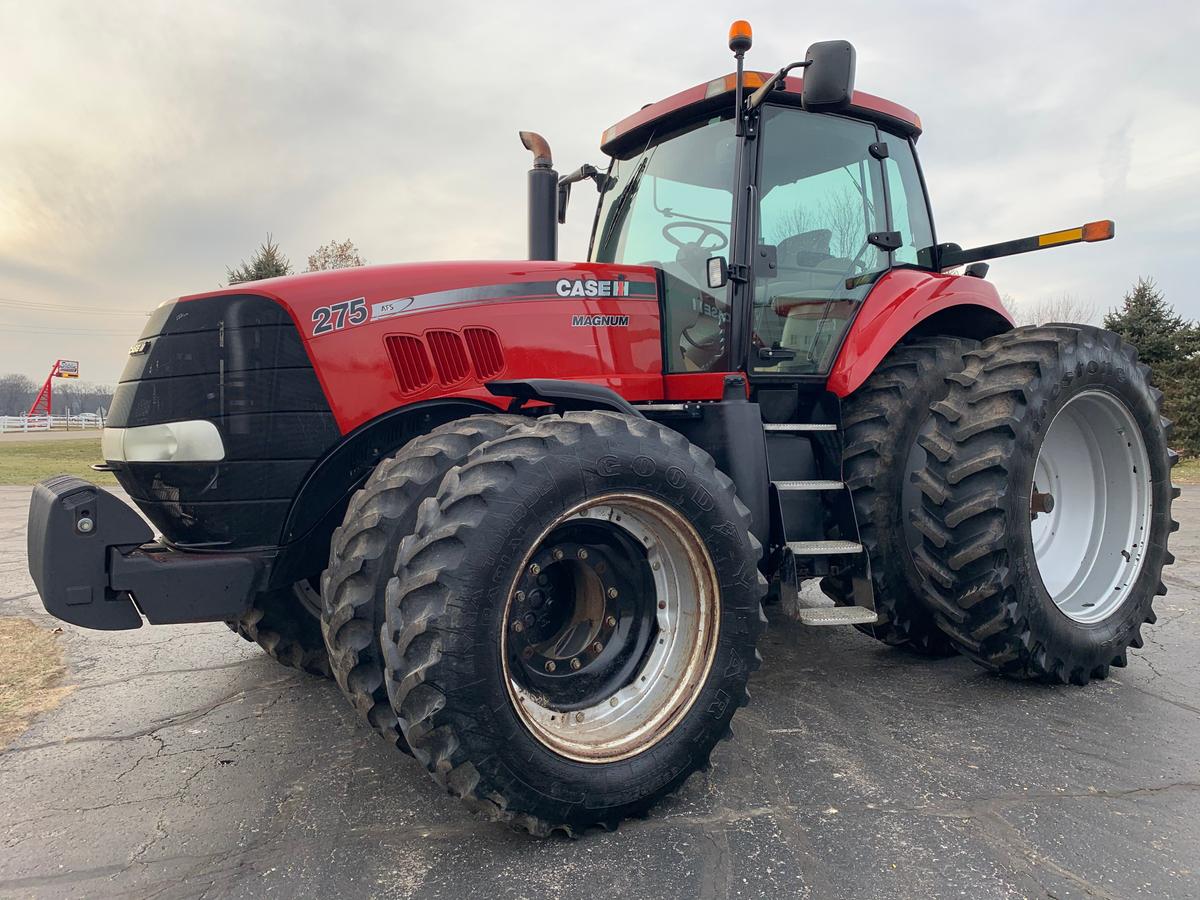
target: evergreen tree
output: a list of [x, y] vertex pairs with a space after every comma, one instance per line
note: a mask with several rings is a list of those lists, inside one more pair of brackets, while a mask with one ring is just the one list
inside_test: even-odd
[[1175, 423], [1170, 444], [1190, 455], [1200, 455], [1200, 328], [1176, 313], [1150, 278], [1140, 278], [1132, 291], [1126, 294], [1120, 309], [1109, 311], [1104, 320], [1104, 327], [1119, 334], [1138, 349], [1140, 360], [1152, 367], [1151, 381], [1163, 394], [1162, 413]]
[[227, 268], [227, 280], [229, 285], [237, 284], [291, 274], [292, 270], [290, 262], [282, 253], [269, 232], [265, 242], [261, 244], [248, 263], [243, 260], [237, 268]]
[[1200, 332], [1195, 325], [1176, 313], [1157, 288], [1153, 280], [1148, 278], [1140, 278], [1134, 288], [1124, 296], [1121, 308], [1109, 311], [1104, 320], [1104, 327], [1119, 334], [1138, 349], [1141, 360], [1153, 367], [1180, 362], [1200, 348]]

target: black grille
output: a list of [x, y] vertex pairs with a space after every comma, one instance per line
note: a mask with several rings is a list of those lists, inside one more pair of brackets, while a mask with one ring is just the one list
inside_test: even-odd
[[146, 350], [130, 356], [115, 393], [107, 422], [110, 427], [130, 427], [193, 419], [212, 420], [222, 435], [227, 459], [218, 463], [118, 463], [117, 479], [166, 538], [177, 544], [235, 549], [276, 545], [291, 502], [313, 464], [341, 438], [298, 332], [283, 307], [256, 295], [232, 295], [164, 305], [153, 313], [140, 339]]

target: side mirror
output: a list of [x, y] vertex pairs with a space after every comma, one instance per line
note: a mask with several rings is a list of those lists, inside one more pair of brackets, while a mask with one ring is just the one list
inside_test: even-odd
[[557, 220], [559, 224], [566, 224], [567, 218], [567, 212], [571, 190], [571, 183], [560, 180], [557, 187]]
[[843, 39], [813, 43], [806, 53], [806, 69], [803, 81], [802, 102], [804, 109], [817, 112], [837, 111], [849, 106], [853, 92], [856, 63], [856, 54], [853, 46]]
[[724, 257], [720, 256], [716, 256], [709, 258], [706, 262], [706, 268], [707, 284], [710, 289], [718, 289], [725, 286], [728, 280], [728, 270], [727, 263]]

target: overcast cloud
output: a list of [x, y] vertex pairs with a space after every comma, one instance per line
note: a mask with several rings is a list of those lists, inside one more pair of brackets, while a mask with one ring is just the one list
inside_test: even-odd
[[[846, 37], [858, 47], [858, 87], [916, 109], [926, 128], [919, 144], [940, 237], [968, 246], [1109, 217], [1118, 221], [1118, 240], [998, 261], [990, 273], [1001, 292], [1027, 300], [1069, 292], [1104, 309], [1114, 304], [1139, 275], [1152, 275], [1181, 311], [1200, 318], [1200, 295], [1192, 289], [1200, 221], [1200, 7], [1190, 2], [825, 3], [457, 3], [61, 2], [0, 0], [0, 369], [42, 377], [56, 357], [80, 358], [85, 380], [114, 381], [141, 323], [139, 315], [168, 297], [218, 287], [227, 267], [248, 256], [269, 230], [296, 264], [323, 242], [350, 237], [369, 261], [522, 257], [525, 237], [524, 174], [530, 162], [515, 133], [534, 128], [550, 140], [560, 172], [600, 160], [600, 131], [644, 104], [732, 70], [724, 35], [732, 18], [748, 17], [756, 31], [749, 66], [768, 70], [801, 56], [814, 40]], [[583, 258], [594, 195], [579, 189], [560, 245], [563, 258]]]

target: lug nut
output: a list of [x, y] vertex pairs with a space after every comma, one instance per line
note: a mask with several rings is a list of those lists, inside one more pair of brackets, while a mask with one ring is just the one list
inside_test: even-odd
[[582, 665], [581, 661], [577, 658], [573, 658], [570, 662], [570, 666], [572, 670], [578, 670]]
[[579, 559], [588, 559], [588, 551], [584, 548], [580, 548], [577, 553]]
[[541, 568], [539, 564], [534, 563], [529, 566], [529, 572], [533, 575], [537, 575], [541, 572]]
[[553, 552], [553, 556], [555, 560], [562, 560], [564, 556], [563, 550], [559, 549], [555, 549]]
[[618, 590], [614, 587], [610, 587], [607, 591], [607, 595], [609, 599], [616, 599], [618, 596]]
[[600, 641], [595, 641], [591, 646], [592, 652], [599, 654], [603, 649], [603, 645]]
[[659, 601], [658, 606], [659, 610], [665, 610], [667, 605], [665, 601]]
[[522, 651], [522, 659], [529, 659], [533, 656], [534, 652], [533, 648], [527, 645]]
[[512, 624], [512, 628], [514, 632], [519, 633], [523, 632], [524, 628], [524, 624], [520, 621], [517, 621]]
[[614, 696], [610, 700], [610, 706], [614, 707], [618, 705], [618, 698]]
[[582, 723], [585, 717], [583, 712], [577, 712], [575, 717], [576, 723]]
[[92, 519], [87, 517], [81, 517], [77, 523], [77, 530], [81, 533], [86, 534], [92, 532], [94, 527], [94, 523]]
[[552, 660], [546, 661], [545, 667], [546, 671], [552, 673], [556, 670], [556, 663]]
[[526, 595], [524, 591], [518, 590], [515, 595], [516, 602], [524, 602], [526, 598]]
[[617, 622], [615, 616], [610, 615], [606, 617], [605, 624], [609, 627], [614, 627]]

